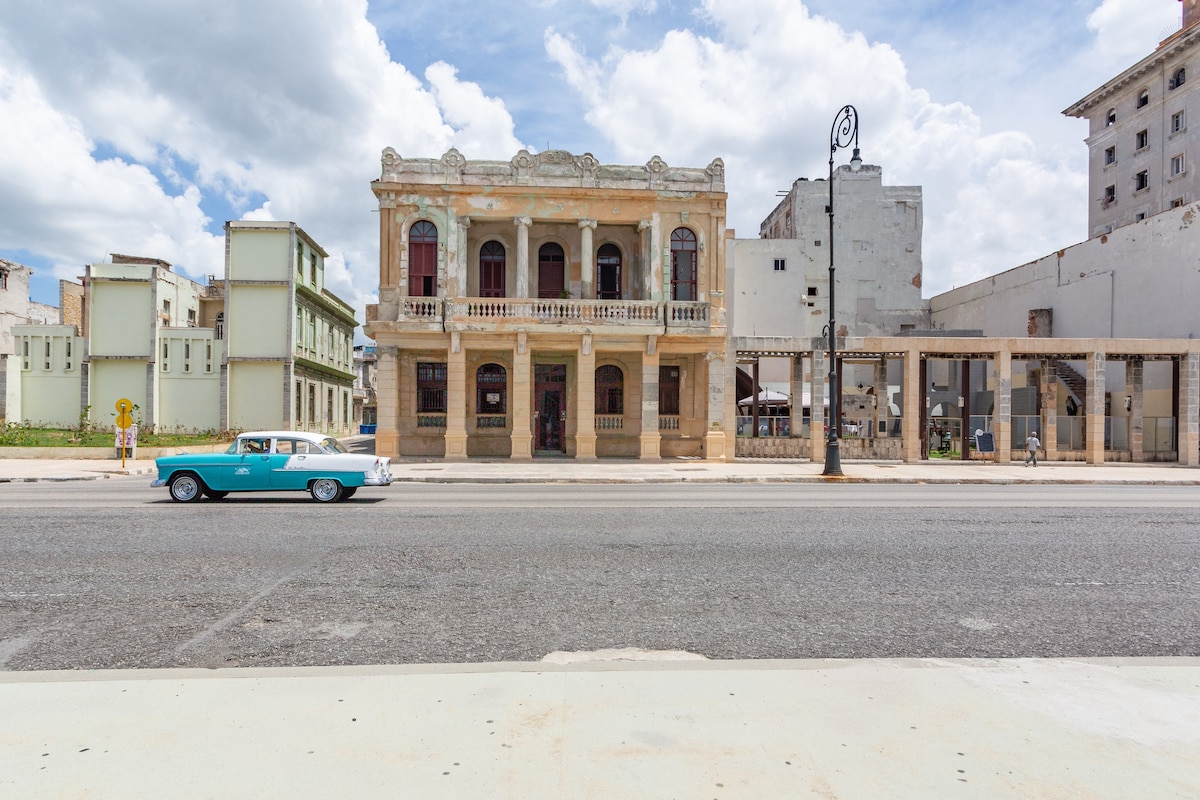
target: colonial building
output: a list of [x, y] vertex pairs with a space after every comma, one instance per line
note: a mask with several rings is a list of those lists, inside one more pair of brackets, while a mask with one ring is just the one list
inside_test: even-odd
[[13, 328], [18, 325], [39, 324], [55, 324], [61, 322], [59, 309], [51, 305], [34, 302], [30, 299], [30, 278], [33, 273], [32, 268], [0, 258], [0, 421], [8, 418], [8, 394], [7, 365], [9, 358], [17, 353], [17, 345], [13, 338]]
[[522, 151], [509, 161], [468, 161], [454, 148], [438, 159], [404, 159], [389, 147], [383, 151], [381, 177], [372, 183], [380, 210], [380, 303], [367, 309], [366, 333], [378, 343], [377, 453], [395, 455], [534, 457], [540, 455], [732, 458], [727, 420], [733, 418], [732, 370], [727, 370], [724, 167], [719, 158], [703, 169], [671, 167], [657, 156], [642, 166], [602, 165], [593, 157], [552, 150], [535, 155]]
[[16, 326], [13, 331], [17, 354], [9, 360], [7, 375], [12, 420], [59, 427], [75, 427], [83, 417], [100, 426], [112, 423], [117, 399], [129, 399], [136, 407], [135, 418], [142, 427], [161, 431], [204, 430], [292, 429], [342, 434], [352, 432], [353, 365], [352, 342], [356, 324], [351, 307], [324, 289], [324, 251], [293, 222], [230, 222], [226, 229], [226, 275], [203, 285], [178, 274], [163, 260], [114, 254], [110, 263], [87, 264], [81, 286], [64, 281], [63, 298], [83, 297], [76, 324]]
[[1064, 114], [1089, 120], [1089, 179], [1089, 237], [1097, 237], [1170, 208], [1200, 199], [1200, 172], [1193, 161], [1200, 150], [1200, 62], [1200, 0], [1183, 0], [1183, 28], [1164, 40], [1155, 51], [1064, 110]]

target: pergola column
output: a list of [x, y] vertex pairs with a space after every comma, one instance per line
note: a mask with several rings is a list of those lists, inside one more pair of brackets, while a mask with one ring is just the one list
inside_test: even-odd
[[910, 349], [904, 355], [902, 402], [902, 458], [905, 463], [918, 463], [922, 460], [921, 443], [922, 445], [921, 426], [922, 415], [921, 366], [922, 356], [920, 350]]
[[825, 454], [825, 443], [826, 437], [824, 429], [826, 417], [825, 412], [826, 387], [827, 383], [823, 378], [828, 372], [825, 365], [826, 359], [824, 352], [815, 351], [811, 353], [812, 369], [810, 385], [810, 458], [812, 462], [823, 461]]
[[1105, 455], [1105, 406], [1106, 354], [1101, 351], [1088, 354], [1086, 395], [1085, 442], [1086, 461], [1090, 464], [1103, 464]]
[[993, 354], [994, 380], [995, 384], [994, 395], [995, 400], [992, 418], [992, 431], [995, 448], [994, 459], [997, 463], [1011, 463], [1012, 367], [1012, 356], [1009, 350], [1003, 349]]
[[530, 217], [517, 217], [513, 219], [517, 229], [517, 271], [516, 296], [520, 298], [528, 298], [530, 294], [530, 276], [529, 231], [532, 221]]
[[1176, 421], [1177, 429], [1178, 464], [1189, 466], [1200, 466], [1200, 353], [1192, 352], [1180, 358], [1179, 381], [1179, 416]]
[[[874, 438], [885, 438], [889, 435], [887, 423], [890, 411], [889, 407], [888, 386], [888, 359], [883, 355], [874, 367], [874, 382], [875, 408], [870, 436]], [[883, 422], [882, 431], [879, 423]]]
[[[1058, 453], [1057, 420], [1057, 393], [1058, 389], [1057, 368], [1057, 360], [1043, 360], [1039, 375], [1039, 403], [1042, 421], [1038, 436], [1045, 450], [1045, 461], [1056, 461]], [[1026, 445], [1021, 441], [1020, 445], [1023, 449]]]
[[1126, 361], [1126, 389], [1129, 399], [1128, 436], [1131, 462], [1145, 462], [1144, 441], [1144, 359], [1136, 358]]

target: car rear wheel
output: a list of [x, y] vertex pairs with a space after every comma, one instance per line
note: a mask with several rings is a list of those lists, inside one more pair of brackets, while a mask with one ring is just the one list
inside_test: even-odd
[[343, 495], [343, 487], [338, 481], [326, 478], [313, 481], [310, 487], [310, 494], [314, 500], [324, 503], [335, 502], [341, 499]]
[[170, 479], [169, 486], [169, 492], [172, 499], [178, 502], [192, 502], [198, 499], [204, 489], [198, 476], [189, 472], [177, 474]]

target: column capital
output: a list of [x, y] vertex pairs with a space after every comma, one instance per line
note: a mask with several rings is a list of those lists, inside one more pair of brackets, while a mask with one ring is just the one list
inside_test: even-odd
[[465, 229], [471, 227], [472, 221], [471, 217], [467, 216], [461, 216], [457, 218], [458, 225]]
[[586, 219], [582, 218], [578, 220], [578, 226], [582, 229], [587, 228], [593, 230], [595, 230], [597, 226], [597, 219]]
[[514, 224], [519, 227], [523, 227], [528, 228], [532, 223], [531, 217], [525, 216], [521, 217], [514, 217]]
[[638, 229], [639, 233], [644, 231], [652, 227], [652, 221], [648, 220], [640, 220], [638, 224]]

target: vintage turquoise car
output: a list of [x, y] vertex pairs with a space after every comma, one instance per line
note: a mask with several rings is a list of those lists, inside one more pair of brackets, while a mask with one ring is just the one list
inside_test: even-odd
[[304, 432], [280, 431], [242, 433], [223, 453], [185, 453], [157, 458], [158, 479], [151, 484], [155, 487], [167, 486], [172, 500], [191, 503], [203, 495], [213, 500], [220, 500], [232, 492], [306, 490], [317, 502], [334, 502], [353, 496], [360, 486], [387, 486], [393, 482], [389, 458], [348, 452], [341, 443], [329, 436]]

